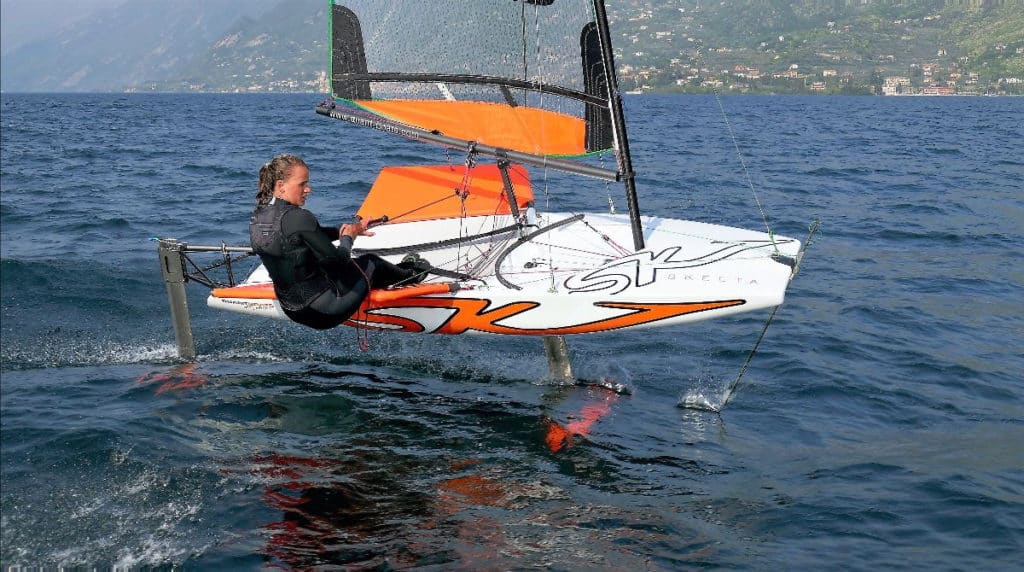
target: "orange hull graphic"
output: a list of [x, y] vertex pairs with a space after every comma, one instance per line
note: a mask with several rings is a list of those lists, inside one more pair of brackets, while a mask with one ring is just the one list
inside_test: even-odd
[[379, 314], [389, 309], [444, 308], [454, 310], [453, 314], [432, 333], [451, 334], [456, 335], [471, 331], [510, 335], [562, 335], [592, 333], [645, 325], [683, 315], [745, 304], [743, 300], [733, 300], [693, 303], [653, 303], [597, 302], [595, 306], [605, 308], [633, 310], [627, 314], [610, 318], [568, 326], [549, 328], [520, 328], [500, 325], [499, 322], [531, 310], [539, 306], [537, 302], [513, 302], [490, 310], [491, 300], [475, 298], [433, 298], [415, 297], [404, 299], [395, 304], [384, 307], [365, 304], [347, 325], [361, 327], [377, 327], [388, 330], [410, 332], [425, 332], [425, 327], [417, 321], [403, 317]]
[[[369, 296], [372, 305], [377, 306], [393, 302], [397, 300], [414, 296], [420, 296], [432, 294], [446, 294], [457, 290], [457, 284], [446, 282], [444, 283], [431, 283], [407, 286], [391, 289], [376, 289], [370, 291]], [[212, 296], [220, 298], [232, 298], [276, 300], [277, 296], [272, 284], [267, 283], [260, 284], [218, 288], [213, 289]]]
[[218, 288], [213, 289], [211, 293], [213, 297], [224, 298], [259, 299], [276, 300], [276, 294], [272, 284], [268, 283], [259, 284]]

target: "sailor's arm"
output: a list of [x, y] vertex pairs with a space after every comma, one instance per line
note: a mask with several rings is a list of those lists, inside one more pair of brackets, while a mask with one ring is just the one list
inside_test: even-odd
[[307, 211], [296, 209], [286, 214], [282, 221], [282, 231], [285, 236], [296, 235], [309, 247], [321, 266], [332, 266], [347, 263], [350, 259], [352, 243], [350, 238], [341, 237], [341, 242], [338, 247], [334, 247], [332, 236], [337, 237], [338, 231], [333, 228], [328, 229], [320, 226], [315, 217]]

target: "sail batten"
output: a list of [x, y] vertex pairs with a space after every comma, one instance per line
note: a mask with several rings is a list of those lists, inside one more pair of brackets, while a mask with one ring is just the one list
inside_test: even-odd
[[[509, 88], [525, 89], [537, 92], [576, 99], [585, 103], [602, 107], [607, 107], [607, 100], [593, 94], [560, 87], [560, 86], [492, 76], [461, 74], [415, 73], [362, 73], [344, 72], [334, 74], [333, 79], [338, 82], [394, 82], [437, 83], [481, 84]], [[359, 98], [343, 98], [346, 99], [370, 99], [366, 96]]]

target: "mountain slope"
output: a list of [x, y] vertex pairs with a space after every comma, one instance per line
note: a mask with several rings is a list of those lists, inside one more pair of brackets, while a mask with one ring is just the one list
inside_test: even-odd
[[0, 89], [7, 91], [117, 91], [140, 82], [177, 76], [181, 68], [243, 15], [263, 13], [278, 0], [249, 0], [242, 2], [227, 0], [182, 0], [174, 1], [134, 0], [75, 22], [57, 35], [25, 44], [3, 55]]
[[326, 1], [322, 0], [287, 0], [281, 2], [259, 17], [240, 20], [213, 40], [172, 78], [166, 81], [147, 81], [140, 89], [164, 91], [183, 89], [220, 91], [227, 90], [254, 91], [317, 91], [324, 80], [326, 62], [328, 57]]
[[[799, 91], [828, 72], [850, 92], [874, 92], [885, 75], [909, 76], [925, 83], [921, 68], [926, 65], [947, 77], [969, 78], [979, 86], [992, 86], [1004, 78], [1024, 78], [1024, 0], [607, 0], [623, 85], [668, 89], [705, 89], [708, 83], [742, 84], [741, 90], [781, 92]], [[119, 7], [76, 20], [60, 34], [3, 53], [0, 86], [4, 91], [118, 91], [126, 89], [228, 91], [323, 91], [328, 56], [326, 0], [127, 0]], [[757, 72], [762, 79], [736, 78], [736, 70]], [[439, 33], [450, 39], [458, 36], [455, 26]], [[428, 4], [409, 0], [412, 9]]]

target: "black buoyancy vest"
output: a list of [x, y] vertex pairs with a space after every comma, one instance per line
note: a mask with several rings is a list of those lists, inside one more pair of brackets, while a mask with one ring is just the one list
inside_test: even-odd
[[253, 213], [249, 227], [251, 247], [259, 256], [284, 256], [284, 239], [281, 227], [281, 220], [286, 212], [297, 207], [287, 203], [276, 203], [265, 205], [258, 205]]
[[283, 201], [278, 201], [273, 204], [257, 206], [252, 216], [250, 224], [250, 239], [253, 250], [259, 255], [273, 282], [279, 302], [286, 311], [297, 311], [307, 307], [313, 299], [334, 286], [332, 282], [319, 267], [311, 250], [300, 237], [294, 234], [287, 235], [282, 227], [282, 219], [289, 212], [299, 207]]

